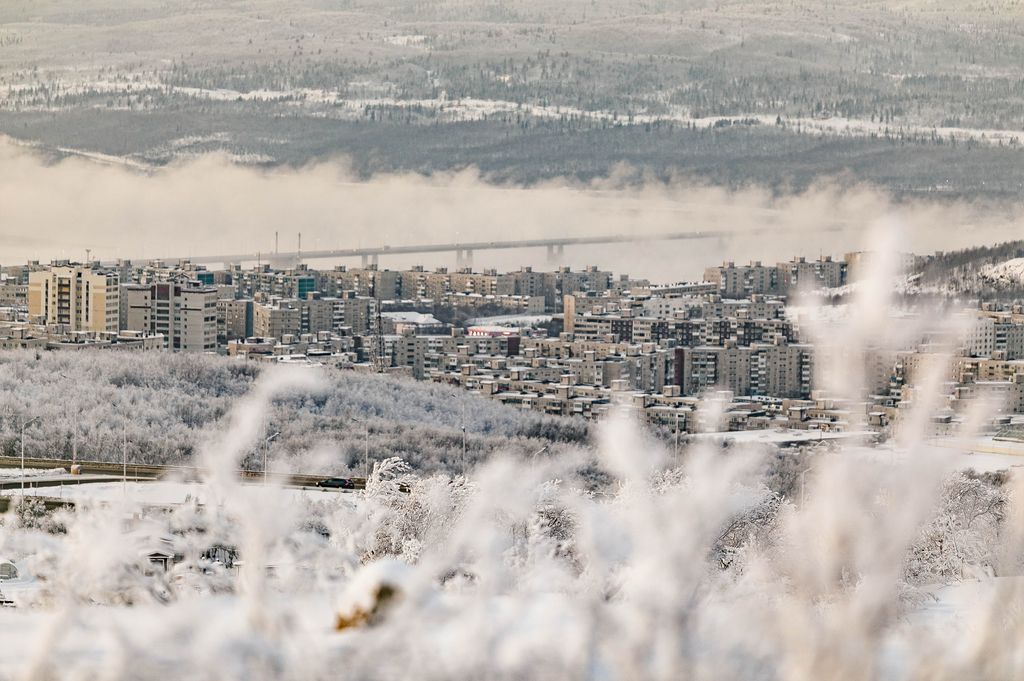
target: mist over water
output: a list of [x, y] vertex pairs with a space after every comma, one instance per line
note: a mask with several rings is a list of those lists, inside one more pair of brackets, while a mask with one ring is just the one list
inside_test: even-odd
[[[0, 262], [17, 265], [29, 259], [85, 259], [85, 248], [102, 261], [221, 255], [271, 253], [278, 233], [280, 251], [295, 251], [301, 232], [303, 251], [499, 240], [716, 230], [736, 235], [712, 239], [567, 248], [559, 262], [549, 261], [545, 249], [475, 252], [474, 267], [508, 270], [524, 265], [550, 269], [563, 264], [578, 269], [590, 264], [658, 282], [700, 279], [704, 268], [724, 260], [777, 262], [799, 255], [811, 258], [873, 248], [871, 225], [884, 216], [898, 216], [890, 224], [902, 249], [921, 253], [1010, 240], [1020, 234], [1020, 213], [1011, 206], [972, 202], [907, 200], [896, 205], [883, 191], [866, 186], [842, 188], [823, 178], [819, 186], [797, 195], [775, 197], [757, 188], [736, 191], [654, 181], [635, 183], [637, 175], [627, 168], [588, 184], [565, 180], [523, 187], [491, 184], [472, 169], [458, 173], [383, 175], [356, 182], [343, 160], [297, 168], [260, 169], [236, 165], [217, 155], [172, 165], [147, 175], [126, 166], [100, 164], [74, 156], [50, 163], [30, 149], [0, 140], [0, 201], [4, 215], [0, 228]], [[454, 253], [381, 257], [381, 268], [455, 266]], [[333, 267], [334, 262], [310, 261], [311, 267]], [[336, 263], [358, 265], [358, 258]]]

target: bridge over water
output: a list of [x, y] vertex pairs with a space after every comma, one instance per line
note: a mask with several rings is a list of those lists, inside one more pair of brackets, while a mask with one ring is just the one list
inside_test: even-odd
[[[284, 252], [193, 256], [185, 258], [164, 258], [169, 262], [188, 260], [195, 264], [266, 262], [276, 269], [283, 269], [307, 260], [335, 259], [361, 257], [362, 265], [376, 264], [380, 256], [454, 252], [458, 268], [472, 266], [473, 253], [477, 251], [507, 249], [547, 248], [549, 261], [558, 261], [566, 247], [585, 245], [715, 239], [740, 238], [792, 231], [787, 228], [774, 225], [769, 227], [741, 230], [706, 230], [641, 234], [624, 234], [596, 236], [430, 244], [343, 249]], [[818, 231], [840, 231], [840, 227], [826, 228]]]

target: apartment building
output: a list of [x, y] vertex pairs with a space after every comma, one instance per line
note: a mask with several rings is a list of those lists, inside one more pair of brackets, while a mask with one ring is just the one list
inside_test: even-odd
[[28, 305], [30, 317], [43, 320], [48, 324], [53, 323], [66, 325], [73, 331], [118, 331], [120, 300], [119, 278], [116, 272], [64, 262], [55, 262], [48, 269], [28, 272]]
[[482, 273], [473, 273], [470, 268], [462, 268], [449, 276], [449, 292], [455, 294], [473, 294], [481, 296], [513, 296], [515, 292], [515, 277], [505, 274], [498, 274], [496, 270], [486, 270]]
[[917, 261], [917, 257], [912, 253], [903, 252], [897, 253], [889, 253], [884, 256], [886, 262], [880, 262], [879, 259], [883, 257], [880, 252], [867, 251], [847, 253], [843, 256], [847, 267], [846, 277], [849, 282], [860, 281], [870, 274], [871, 270], [883, 265], [887, 275], [903, 273], [912, 271]]
[[217, 320], [217, 343], [223, 345], [229, 341], [247, 338], [253, 336], [253, 301], [218, 298], [216, 302]]
[[239, 266], [232, 266], [230, 273], [231, 281], [235, 288], [235, 297], [239, 299], [269, 299], [273, 297], [302, 299], [312, 291], [321, 290], [320, 272], [308, 269], [307, 265], [303, 264], [296, 267], [282, 271], [273, 270], [269, 265], [261, 265], [250, 270], [243, 269]]
[[6, 278], [0, 282], [0, 307], [9, 307], [23, 309], [27, 309], [28, 305], [28, 284], [19, 284], [15, 278]]
[[477, 386], [483, 375], [495, 380], [533, 381], [539, 383], [558, 381], [563, 376], [571, 376], [576, 383], [604, 387], [620, 384], [625, 389], [643, 391], [660, 390], [674, 375], [674, 354], [649, 343], [639, 345], [578, 342], [564, 339], [537, 339], [497, 336], [475, 344], [475, 338], [449, 339], [426, 356], [425, 373], [432, 381], [466, 386]]
[[443, 306], [455, 308], [496, 308], [509, 314], [542, 315], [545, 311], [544, 298], [537, 296], [463, 294], [465, 293], [448, 293], [438, 301]]
[[301, 334], [302, 313], [297, 300], [283, 300], [273, 304], [253, 303], [253, 335], [257, 337], [281, 339], [286, 335], [297, 335]]
[[731, 341], [722, 346], [679, 347], [675, 349], [675, 380], [683, 395], [697, 395], [713, 390], [728, 390], [738, 395], [759, 395], [783, 398], [802, 398], [811, 394], [814, 365], [814, 354], [812, 346], [801, 344], [790, 344], [780, 337], [772, 344], [760, 343], [740, 346]]
[[433, 272], [426, 272], [422, 266], [415, 266], [409, 271], [402, 274], [401, 299], [408, 300], [420, 300], [424, 299], [436, 301], [443, 300], [451, 291], [451, 282], [447, 267], [439, 267]]
[[990, 356], [994, 353], [1000, 353], [1007, 359], [1024, 359], [1024, 307], [1019, 305], [1005, 306], [995, 303], [987, 302], [982, 304], [980, 309], [972, 311], [973, 319], [969, 327], [964, 345], [969, 353], [976, 356]]
[[726, 298], [741, 298], [754, 294], [778, 293], [783, 296], [800, 288], [834, 288], [847, 284], [849, 264], [845, 261], [838, 261], [827, 255], [823, 255], [817, 260], [808, 261], [805, 257], [795, 257], [792, 261], [769, 266], [763, 265], [758, 261], [751, 262], [749, 266], [737, 266], [732, 262], [726, 262], [720, 267], [705, 268], [704, 281], [716, 283], [719, 294]]
[[131, 285], [123, 288], [127, 298], [125, 330], [140, 331], [163, 335], [167, 348], [185, 352], [199, 352], [216, 350], [217, 340], [217, 289], [194, 284], [188, 285], [168, 282], [145, 285]]
[[129, 260], [120, 260], [117, 265], [112, 268], [119, 272], [123, 283], [130, 282], [142, 284], [173, 282], [186, 283], [192, 281], [208, 287], [231, 284], [231, 276], [229, 272], [220, 270], [215, 271], [209, 270], [204, 265], [194, 265], [186, 259], [173, 264], [168, 264], [161, 260], [153, 260], [145, 265], [133, 265]]
[[522, 296], [539, 296], [545, 298], [545, 309], [555, 309], [558, 295], [556, 273], [536, 272], [530, 266], [524, 266], [519, 271], [511, 273], [515, 283], [514, 288], [514, 294]]
[[555, 283], [557, 294], [562, 297], [582, 292], [592, 292], [600, 294], [611, 289], [613, 282], [613, 273], [609, 271], [602, 271], [596, 266], [588, 266], [582, 271], [573, 271], [568, 267], [559, 267], [555, 274]]
[[641, 301], [644, 316], [659, 318], [673, 318], [680, 317], [685, 318], [702, 316], [705, 301], [695, 296], [687, 296], [675, 295], [670, 297], [660, 296], [651, 296]]
[[760, 261], [754, 261], [748, 266], [736, 266], [734, 262], [726, 262], [720, 267], [705, 268], [704, 281], [715, 283], [721, 296], [728, 298], [742, 298], [751, 294], [763, 294], [773, 292], [775, 288], [776, 268], [763, 266]]
[[6, 268], [7, 277], [16, 284], [21, 285], [28, 286], [30, 273], [35, 272], [48, 271], [51, 265], [41, 265], [38, 260], [29, 261], [26, 265], [11, 265]]
[[334, 311], [334, 330], [349, 328], [353, 334], [362, 334], [372, 331], [376, 323], [377, 302], [375, 298], [357, 296], [350, 292], [346, 292], [333, 299]]
[[396, 271], [382, 270], [372, 264], [362, 268], [348, 268], [344, 266], [337, 266], [333, 270], [320, 272], [320, 277], [322, 286], [321, 290], [325, 295], [335, 297], [351, 291], [355, 296], [378, 298], [385, 301], [403, 298], [403, 282], [405, 273]]
[[775, 290], [783, 295], [801, 289], [835, 288], [847, 284], [848, 262], [833, 260], [831, 256], [823, 255], [817, 260], [808, 261], [803, 257], [797, 257], [786, 263], [778, 263], [776, 267]]

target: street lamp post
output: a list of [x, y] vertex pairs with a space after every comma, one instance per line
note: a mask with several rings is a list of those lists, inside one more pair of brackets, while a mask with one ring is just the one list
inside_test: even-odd
[[801, 509], [805, 508], [805, 474], [816, 467], [813, 465], [802, 471], [800, 475], [801, 479]]
[[678, 410], [675, 414], [675, 422], [674, 445], [674, 454], [673, 461], [674, 465], [678, 466], [678, 457], [679, 435], [679, 413]]
[[127, 462], [127, 416], [125, 412], [123, 420], [123, 497], [126, 497]]
[[[77, 425], [77, 420], [78, 412], [76, 407], [72, 414], [72, 469], [77, 463], [77, 436], [78, 432]], [[74, 386], [74, 381], [68, 376], [64, 374], [60, 374], [60, 377], [66, 379]]]
[[274, 439], [282, 433], [278, 432], [273, 435], [265, 439], [264, 454], [263, 461], [264, 483], [264, 487], [267, 483], [267, 479], [268, 475], [267, 466], [269, 443]]
[[364, 481], [368, 479], [368, 464], [369, 442], [369, 424], [368, 420], [355, 417], [349, 417], [351, 421], [363, 424], [365, 433], [364, 460]]
[[40, 419], [42, 417], [35, 417], [26, 421], [22, 415], [20, 444], [21, 452], [21, 491], [22, 497], [24, 497], [25, 481], [25, 427], [29, 424]]

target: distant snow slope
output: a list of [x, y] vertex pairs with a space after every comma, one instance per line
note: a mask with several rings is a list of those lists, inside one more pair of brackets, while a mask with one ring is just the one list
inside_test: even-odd
[[983, 278], [999, 286], [1017, 286], [1024, 283], [1024, 258], [1015, 258], [1004, 262], [984, 267], [980, 273]]

